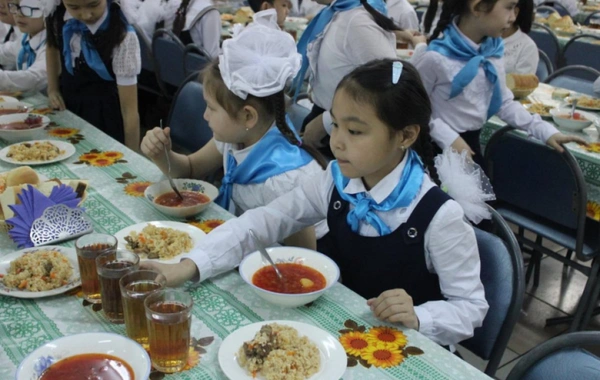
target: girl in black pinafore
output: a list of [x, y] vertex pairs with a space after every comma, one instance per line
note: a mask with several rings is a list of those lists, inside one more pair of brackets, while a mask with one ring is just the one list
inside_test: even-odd
[[[107, 0], [92, 1], [86, 0], [65, 0], [47, 20], [48, 40], [47, 58], [48, 72], [48, 92], [50, 104], [53, 108], [69, 110], [117, 140], [136, 150], [139, 146], [139, 118], [137, 106], [137, 76], [140, 70], [140, 62], [139, 43], [134, 31], [127, 23], [121, 12], [118, 4]], [[79, 55], [71, 50], [80, 49]]]

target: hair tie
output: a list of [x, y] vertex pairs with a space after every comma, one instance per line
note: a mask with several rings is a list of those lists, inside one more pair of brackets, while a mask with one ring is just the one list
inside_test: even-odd
[[392, 82], [393, 84], [397, 84], [401, 76], [403, 68], [403, 66], [402, 62], [398, 61], [394, 61], [393, 63], [392, 72]]

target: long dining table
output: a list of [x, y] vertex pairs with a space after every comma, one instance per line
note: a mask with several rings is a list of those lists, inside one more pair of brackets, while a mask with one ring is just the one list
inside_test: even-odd
[[[198, 284], [187, 283], [184, 287], [192, 296], [194, 304], [192, 315], [192, 339], [188, 364], [182, 372], [169, 375], [153, 373], [150, 379], [226, 379], [218, 361], [218, 352], [224, 339], [239, 328], [259, 321], [284, 320], [304, 322], [318, 327], [339, 338], [350, 332], [367, 333], [374, 327], [386, 325], [373, 316], [364, 299], [338, 282], [312, 304], [292, 309], [278, 307], [265, 302], [243, 281], [237, 271], [231, 271]], [[178, 220], [161, 214], [143, 196], [143, 191], [149, 184], [165, 179], [159, 169], [144, 157], [128, 148], [68, 111], [56, 112], [47, 108], [47, 98], [39, 93], [22, 99], [36, 106], [36, 112], [47, 115], [52, 122], [45, 132], [45, 139], [68, 141], [76, 147], [76, 153], [66, 160], [52, 164], [35, 166], [35, 170], [48, 178], [77, 178], [89, 181], [88, 195], [82, 206], [92, 221], [95, 232], [114, 234], [124, 228], [140, 222], [164, 220]], [[84, 302], [80, 291], [75, 289], [64, 294], [44, 298], [24, 299], [0, 295], [0, 380], [12, 379], [20, 362], [39, 346], [60, 337], [87, 332], [110, 332], [125, 335], [124, 325], [109, 323], [102, 312]], [[489, 379], [486, 375], [416, 331], [395, 326], [406, 338], [400, 359], [384, 366], [351, 355], [352, 349], [348, 339], [344, 346], [348, 366], [343, 376], [343, 380], [420, 379], [444, 380]], [[181, 220], [208, 232], [234, 216], [212, 203], [204, 212], [189, 220]], [[0, 257], [19, 250], [3, 231], [0, 235]], [[4, 172], [16, 166], [0, 161], [0, 172]], [[72, 240], [60, 244], [69, 247], [75, 246]], [[8, 145], [6, 141], [0, 140], [0, 149]]]

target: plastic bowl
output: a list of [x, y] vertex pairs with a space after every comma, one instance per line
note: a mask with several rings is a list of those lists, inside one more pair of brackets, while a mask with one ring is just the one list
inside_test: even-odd
[[25, 380], [38, 379], [47, 368], [56, 362], [69, 357], [82, 354], [107, 354], [122, 359], [133, 369], [135, 379], [149, 379], [151, 364], [148, 353], [136, 342], [126, 337], [112, 333], [98, 332], [92, 332], [66, 336], [46, 343], [29, 354], [18, 366], [15, 377], [16, 380]]
[[561, 128], [571, 131], [580, 131], [588, 127], [595, 121], [596, 117], [594, 114], [577, 110], [576, 110], [575, 114], [579, 114], [585, 118], [584, 120], [579, 120], [563, 118], [559, 117], [559, 115], [570, 115], [571, 109], [569, 108], [557, 108], [555, 109], [549, 110], [554, 122]]
[[156, 183], [148, 187], [145, 191], [145, 197], [150, 201], [152, 205], [165, 215], [181, 218], [184, 218], [198, 214], [207, 208], [219, 194], [219, 190], [211, 184], [204, 181], [192, 179], [174, 179], [176, 186], [179, 191], [189, 191], [201, 193], [209, 197], [210, 200], [208, 202], [186, 207], [172, 207], [160, 205], [155, 202], [156, 198], [165, 193], [173, 192], [168, 180]]
[[260, 252], [256, 251], [246, 256], [239, 267], [239, 272], [244, 281], [262, 298], [268, 302], [282, 307], [289, 308], [301, 306], [314, 301], [330, 288], [338, 281], [340, 274], [339, 269], [336, 263], [328, 257], [318, 252], [304, 248], [292, 247], [275, 247], [266, 249], [275, 263], [295, 263], [308, 266], [318, 271], [323, 274], [326, 280], [326, 286], [322, 289], [314, 292], [299, 294], [288, 294], [272, 292], [261, 288], [252, 283], [252, 278], [256, 271], [265, 266], [270, 265], [262, 257]]
[[[50, 119], [45, 116], [32, 114], [34, 116], [40, 116], [42, 119], [42, 124], [38, 127], [21, 130], [4, 130], [0, 129], [0, 138], [12, 143], [16, 142], [40, 139], [40, 138], [44, 136], [44, 128], [50, 123]], [[10, 123], [14, 122], [23, 121], [31, 114], [28, 113], [17, 113], [15, 114], [4, 115], [0, 116], [0, 124]], [[6, 106], [14, 105], [16, 103], [0, 103]]]

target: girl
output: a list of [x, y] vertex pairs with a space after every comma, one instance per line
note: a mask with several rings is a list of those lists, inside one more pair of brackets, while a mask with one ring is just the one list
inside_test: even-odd
[[[300, 58], [291, 35], [276, 29], [276, 13], [273, 9], [255, 14], [255, 23], [231, 39], [224, 41], [222, 55], [203, 71], [204, 96], [208, 106], [204, 114], [215, 137], [198, 151], [188, 156], [169, 151], [172, 177], [201, 178], [223, 166], [225, 174], [217, 203], [234, 214], [239, 215], [250, 209], [265, 205], [298, 186], [307, 177], [323, 171], [324, 163], [318, 164], [306, 150], [286, 119], [283, 89], [287, 80], [292, 78], [300, 67]], [[142, 142], [141, 150], [166, 173], [167, 168], [164, 147], [170, 148], [169, 129], [155, 128], [147, 133]], [[316, 239], [313, 228], [309, 228], [284, 242], [288, 244], [314, 248]], [[320, 231], [319, 238], [325, 233]]]
[[442, 12], [442, 8], [439, 3], [443, 0], [431, 0], [425, 13], [422, 18], [420, 28], [421, 32], [427, 36], [431, 36], [430, 35], [436, 27]]
[[416, 70], [409, 64], [391, 60], [378, 60], [357, 68], [340, 82], [334, 98], [332, 112], [334, 122], [330, 144], [336, 158], [323, 173], [314, 176], [300, 187], [264, 207], [249, 211], [239, 218], [227, 222], [202, 240], [200, 247], [178, 264], [170, 265], [152, 263], [146, 265], [164, 272], [170, 284], [177, 284], [189, 279], [203, 280], [238, 266], [244, 254], [257, 249], [248, 232], [251, 227], [263, 242], [274, 242], [286, 235], [327, 217], [330, 233], [327, 254], [338, 263], [344, 284], [365, 298], [373, 313], [380, 319], [417, 329], [441, 345], [455, 344], [471, 336], [475, 328], [481, 325], [488, 308], [480, 278], [480, 262], [473, 228], [463, 220], [463, 212], [460, 206], [436, 186], [437, 174], [432, 158], [433, 151], [428, 131], [431, 110], [429, 100]]
[[[562, 152], [561, 144], [573, 141], [585, 144], [582, 138], [562, 135], [551, 125], [541, 120], [540, 115], [530, 115], [519, 102], [514, 101], [511, 91], [506, 87], [504, 66], [502, 58], [504, 51], [501, 36], [503, 32], [511, 27], [515, 20], [514, 8], [517, 4], [517, 0], [444, 0], [441, 18], [434, 32], [427, 52], [415, 58], [415, 65], [419, 71], [431, 100], [433, 111], [430, 125], [432, 139], [442, 150], [450, 146], [458, 152], [467, 151], [480, 166], [484, 167], [479, 140], [480, 131], [487, 119], [496, 114], [510, 125], [527, 131], [540, 140]], [[442, 31], [444, 38], [436, 40]]]
[[248, 2], [251, 8], [255, 13], [272, 8], [276, 10], [277, 14], [277, 24], [280, 29], [284, 30], [285, 21], [289, 14], [292, 7], [291, 0], [249, 0]]
[[139, 121], [137, 95], [137, 77], [141, 68], [139, 43], [134, 30], [127, 23], [121, 12], [117, 2], [110, 0], [64, 0], [47, 20], [48, 43], [47, 54], [48, 84], [48, 95], [51, 107], [62, 110], [68, 109], [111, 136], [135, 150], [139, 147]]
[[531, 29], [533, 21], [533, 0], [519, 0], [515, 10], [516, 20], [509, 29], [505, 30], [502, 35], [505, 47], [505, 73], [530, 74], [536, 74], [539, 59], [538, 48], [534, 41], [527, 35]]

